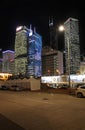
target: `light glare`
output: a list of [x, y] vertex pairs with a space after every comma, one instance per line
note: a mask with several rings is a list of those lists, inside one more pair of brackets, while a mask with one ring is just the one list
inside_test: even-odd
[[65, 30], [63, 25], [62, 25], [60, 26], [59, 27], [59, 31], [61, 31], [61, 32]]
[[16, 28], [16, 31], [18, 31], [22, 29], [22, 26], [20, 26]]

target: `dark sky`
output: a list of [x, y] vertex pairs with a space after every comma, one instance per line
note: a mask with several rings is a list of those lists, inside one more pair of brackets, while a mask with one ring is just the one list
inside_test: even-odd
[[48, 21], [50, 16], [54, 18], [54, 23], [58, 24], [57, 25], [61, 24], [65, 21], [70, 17], [77, 18], [79, 19], [80, 40], [81, 52], [82, 53], [84, 53], [85, 51], [84, 35], [85, 33], [85, 13], [84, 15], [85, 9], [83, 0], [72, 0], [64, 1], [59, 0], [53, 1], [46, 0], [40, 1], [34, 0], [16, 0], [18, 1], [14, 0], [9, 1], [7, 0], [2, 0], [4, 1], [0, 2], [0, 48], [2, 48], [2, 50], [11, 49], [13, 50], [14, 49], [15, 31], [16, 27], [19, 25], [24, 25], [28, 26], [32, 23], [32, 27], [36, 27], [36, 31], [40, 34], [42, 35], [42, 37], [44, 44], [47, 44], [49, 39], [48, 37], [49, 35], [49, 30]]

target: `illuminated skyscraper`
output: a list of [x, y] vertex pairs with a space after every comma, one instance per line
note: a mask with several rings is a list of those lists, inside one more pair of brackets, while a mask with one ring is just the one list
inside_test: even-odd
[[[70, 67], [70, 72], [71, 74], [75, 74], [79, 69], [80, 65], [80, 51], [79, 36], [79, 28], [78, 21], [79, 23], [78, 19], [70, 18], [64, 23], [65, 31], [65, 61], [66, 73], [69, 73], [69, 65]], [[69, 59], [69, 63], [68, 61]]]
[[[41, 76], [41, 52], [42, 44], [42, 40], [40, 35], [35, 32], [37, 31], [32, 32], [34, 31], [31, 29], [29, 29], [25, 26], [19, 26], [16, 30], [15, 48], [15, 72], [16, 74], [20, 73], [24, 75], [27, 74], [29, 76]], [[37, 58], [36, 60], [36, 53], [37, 51], [37, 55], [40, 59]], [[37, 64], [36, 66], [37, 62], [39, 62], [38, 67]], [[40, 71], [39, 69], [40, 67]]]
[[17, 27], [16, 31], [15, 46], [15, 74], [21, 73], [24, 74], [26, 73], [26, 69], [27, 59], [27, 50], [28, 36], [28, 29], [24, 26], [21, 26]]
[[42, 44], [42, 38], [38, 33], [37, 34], [35, 30], [33, 34], [34, 35], [29, 36], [29, 40], [28, 55], [28, 68], [29, 72], [28, 70], [28, 75], [33, 75], [37, 77], [37, 76], [41, 76], [41, 72], [42, 74], [41, 69], [42, 69], [41, 65], [42, 67], [41, 62], [41, 58]]
[[3, 51], [2, 54], [3, 59], [2, 64], [3, 64], [2, 68], [2, 72], [5, 72], [14, 74], [14, 60], [15, 52], [10, 50], [5, 50], [7, 51]]

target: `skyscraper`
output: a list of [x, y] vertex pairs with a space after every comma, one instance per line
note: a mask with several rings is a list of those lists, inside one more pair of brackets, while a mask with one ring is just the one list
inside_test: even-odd
[[52, 75], [57, 75], [57, 71], [58, 72], [60, 72], [58, 74], [63, 74], [63, 56], [62, 52], [58, 51], [53, 49], [48, 46], [44, 46], [46, 47], [43, 47], [42, 52], [42, 75], [49, 75], [47, 74]]
[[20, 26], [16, 28], [16, 32], [15, 45], [15, 74], [19, 74], [20, 73], [25, 74], [26, 73], [26, 69], [27, 57], [27, 50], [28, 36], [28, 29], [24, 26]]
[[67, 19], [68, 20], [64, 23], [65, 31], [65, 61], [66, 73], [69, 73], [69, 66], [70, 68], [70, 72], [71, 74], [75, 74], [79, 69], [80, 65], [80, 50], [79, 35], [79, 25], [78, 21], [79, 23], [78, 19], [71, 18]]
[[10, 50], [5, 50], [7, 51], [3, 51], [2, 56], [3, 56], [3, 60], [2, 64], [3, 64], [2, 68], [2, 72], [5, 72], [14, 74], [14, 60], [15, 52]]
[[42, 63], [41, 58], [42, 44], [42, 38], [35, 30], [33, 34], [34, 35], [29, 36], [29, 43], [28, 47], [29, 45], [28, 50], [28, 68], [29, 72], [28, 70], [28, 75], [34, 75], [36, 78], [37, 76], [40, 77], [42, 73], [42, 71], [41, 73], [42, 67], [41, 61]]
[[[19, 26], [16, 30], [15, 46], [15, 74], [19, 74], [20, 73], [24, 75], [27, 74], [29, 76], [41, 76], [41, 58], [40, 58], [41, 56], [42, 40], [40, 35], [35, 32], [37, 31], [32, 32], [34, 31], [30, 28], [29, 30], [26, 26]], [[39, 59], [37, 58], [36, 60], [36, 51], [38, 52], [37, 55], [40, 59]], [[39, 66], [36, 65], [37, 63], [38, 61], [40, 64], [37, 65]], [[40, 67], [40, 71], [39, 69]]]

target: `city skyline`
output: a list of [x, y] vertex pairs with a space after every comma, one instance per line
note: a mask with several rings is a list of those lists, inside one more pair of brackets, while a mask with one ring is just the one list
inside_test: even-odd
[[[30, 74], [34, 75], [34, 72], [38, 72], [33, 70], [40, 70], [41, 67], [38, 68], [38, 62], [40, 66], [40, 63], [39, 61], [43, 58], [40, 58], [42, 45], [40, 46], [40, 44], [42, 40], [43, 39], [38, 36], [41, 36], [37, 34], [35, 29], [33, 30], [31, 30], [31, 25], [29, 30], [26, 26], [20, 26], [16, 28], [15, 48], [14, 51], [15, 49], [15, 73], [23, 73], [24, 75], [26, 74]], [[47, 71], [52, 69], [52, 72], [56, 72], [56, 70], [59, 70], [59, 72], [63, 73], [59, 67], [60, 66], [62, 67], [64, 68], [64, 73], [68, 73], [69, 72], [68, 69], [69, 68], [68, 66], [70, 65], [70, 74], [74, 74], [75, 73], [79, 70], [80, 64], [80, 53], [79, 36], [79, 32], [78, 19], [70, 18], [64, 22], [64, 26], [65, 28], [64, 32], [65, 38], [64, 36], [65, 42], [65, 57], [63, 57], [63, 51], [61, 57], [62, 58], [58, 58], [61, 59], [62, 59], [62, 63], [63, 63], [63, 58], [64, 58], [66, 65], [63, 67], [64, 66], [60, 64], [59, 66], [60, 61], [60, 60], [57, 63], [58, 59], [57, 50], [56, 49], [56, 53], [53, 53], [55, 50], [52, 49], [50, 45], [50, 50], [52, 53], [52, 55], [49, 55], [50, 61], [48, 58], [43, 60], [45, 64], [45, 60], [47, 61], [47, 65], [45, 65], [47, 68], [46, 67], [46, 73]], [[48, 67], [47, 67], [48, 64], [49, 64], [48, 61], [50, 62], [52, 61], [52, 59], [54, 64]], [[55, 36], [50, 40], [56, 40]], [[35, 65], [36, 63], [36, 67], [34, 67]], [[53, 25], [53, 23], [51, 23], [52, 25]], [[54, 33], [52, 32], [51, 32], [52, 34]], [[39, 45], [40, 47], [38, 48]], [[68, 61], [69, 58], [69, 63]], [[30, 70], [32, 71], [27, 71]], [[51, 31], [53, 31], [52, 29]], [[32, 73], [29, 73], [30, 72]]]
[[61, 6], [61, 4], [58, 0], [57, 5], [55, 2], [53, 3], [46, 1], [48, 2], [37, 2], [39, 1], [32, 3], [31, 1], [27, 2], [26, 0], [23, 2], [18, 2], [14, 1], [9, 3], [4, 0], [3, 1], [0, 6], [0, 13], [1, 21], [0, 38], [0, 48], [2, 48], [2, 50], [12, 49], [14, 48], [15, 36], [15, 31], [17, 26], [22, 25], [30, 26], [31, 23], [33, 28], [36, 27], [37, 32], [41, 35], [42, 35], [43, 43], [43, 45], [45, 45], [49, 44], [49, 17], [53, 17], [54, 21], [54, 22], [57, 26], [60, 24], [64, 23], [64, 21], [70, 17], [76, 18], [79, 19], [79, 27], [80, 39], [81, 53], [83, 53], [85, 52], [84, 37], [85, 28], [84, 23], [84, 9], [82, 1], [80, 2], [75, 1], [71, 1], [71, 3], [67, 3], [65, 0]]

